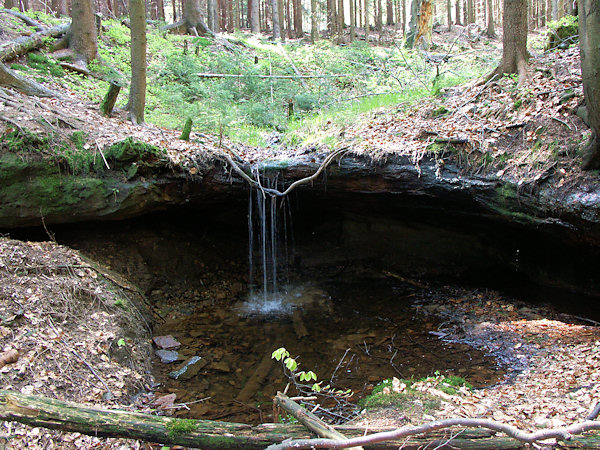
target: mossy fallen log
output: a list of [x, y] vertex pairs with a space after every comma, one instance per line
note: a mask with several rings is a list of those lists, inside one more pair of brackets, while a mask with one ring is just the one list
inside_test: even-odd
[[68, 30], [71, 24], [63, 24], [48, 28], [42, 30], [29, 36], [20, 37], [12, 41], [0, 46], [0, 60], [1, 62], [13, 59], [19, 56], [27, 53], [44, 45], [47, 38], [55, 38], [65, 34]]
[[[237, 423], [170, 418], [120, 410], [105, 410], [95, 407], [2, 390], [0, 394], [0, 420], [14, 421], [33, 426], [76, 432], [96, 436], [131, 438], [168, 445], [179, 445], [200, 448], [241, 449], [253, 449], [264, 448], [272, 444], [281, 442], [288, 438], [305, 439], [313, 437], [302, 425], [288, 424], [263, 424], [255, 426]], [[484, 430], [466, 430], [459, 434], [449, 445], [460, 448], [486, 448], [507, 449], [520, 448], [521, 444], [516, 440], [495, 435]], [[400, 441], [379, 443], [369, 448], [389, 448], [401, 446], [407, 449], [419, 448], [427, 444], [437, 446], [446, 442], [452, 434], [448, 432], [414, 437]], [[365, 431], [364, 427], [342, 426], [337, 428], [349, 437], [363, 436]], [[380, 429], [368, 429], [369, 432], [383, 431]]]

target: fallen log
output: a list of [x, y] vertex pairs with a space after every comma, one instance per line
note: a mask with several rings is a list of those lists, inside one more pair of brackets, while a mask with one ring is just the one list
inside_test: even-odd
[[50, 90], [39, 83], [28, 79], [9, 69], [0, 61], [0, 86], [8, 86], [28, 95], [43, 97], [61, 97], [58, 93]]
[[44, 45], [46, 37], [59, 37], [68, 31], [70, 24], [68, 23], [42, 30], [29, 36], [23, 36], [16, 39], [1, 46], [0, 47], [0, 62], [10, 60], [27, 53]]
[[243, 403], [249, 401], [257, 392], [273, 366], [273, 361], [270, 354], [267, 352], [257, 367], [254, 373], [250, 377], [243, 388], [237, 396], [236, 400]]
[[[242, 449], [257, 449], [280, 443], [289, 438], [296, 439], [307, 439], [313, 437], [303, 426], [295, 424], [263, 424], [254, 426], [246, 424], [200, 420], [179, 419], [119, 410], [105, 410], [95, 407], [3, 390], [0, 390], [0, 420], [13, 421], [36, 427], [42, 427], [86, 434], [94, 436], [130, 438], [167, 445], [179, 445], [200, 448]], [[365, 448], [389, 448], [401, 446], [405, 449], [417, 449], [427, 445], [466, 448], [515, 449], [523, 445], [515, 439], [498, 436], [486, 430], [451, 431], [445, 433], [432, 433], [425, 436], [415, 436], [373, 444]], [[350, 426], [336, 426], [335, 428], [349, 438], [364, 436], [366, 432], [388, 431], [392, 428], [369, 428]], [[600, 437], [593, 442], [588, 440], [585, 445], [600, 444]], [[456, 437], [447, 445], [450, 436]]]
[[35, 28], [37, 30], [35, 31], [40, 31], [44, 29], [44, 26], [40, 23], [29, 17], [17, 11], [12, 10], [10, 9], [2, 8], [1, 7], [0, 12], [12, 15], [18, 18], [24, 22], [28, 25]]

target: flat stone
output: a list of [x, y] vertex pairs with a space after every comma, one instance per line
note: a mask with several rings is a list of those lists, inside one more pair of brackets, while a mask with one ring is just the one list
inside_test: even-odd
[[227, 373], [231, 371], [230, 366], [225, 362], [222, 361], [218, 362], [213, 362], [210, 366], [211, 369]]
[[169, 377], [175, 379], [184, 381], [189, 380], [197, 375], [203, 367], [205, 367], [208, 363], [206, 360], [198, 356], [193, 356], [193, 357], [184, 362], [178, 369], [169, 373]]
[[161, 362], [167, 364], [175, 362], [182, 359], [177, 351], [171, 350], [169, 350], [159, 349], [155, 351], [155, 354], [160, 358]]
[[164, 336], [157, 336], [153, 337], [153, 341], [156, 346], [162, 349], [176, 349], [180, 347], [181, 343], [175, 339], [172, 335], [166, 335]]

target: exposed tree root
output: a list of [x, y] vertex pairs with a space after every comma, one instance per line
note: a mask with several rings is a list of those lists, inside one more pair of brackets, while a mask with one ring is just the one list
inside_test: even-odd
[[272, 196], [286, 196], [294, 189], [299, 186], [310, 182], [317, 178], [331, 163], [335, 158], [347, 152], [351, 147], [346, 146], [329, 154], [321, 164], [317, 171], [312, 175], [296, 181], [293, 183], [286, 189], [282, 192], [276, 189], [268, 188], [263, 186], [257, 181], [244, 172], [236, 162], [234, 162], [232, 158], [224, 152], [220, 152], [220, 156], [224, 157], [234, 170], [239, 175], [253, 187], [259, 189], [263, 192]]

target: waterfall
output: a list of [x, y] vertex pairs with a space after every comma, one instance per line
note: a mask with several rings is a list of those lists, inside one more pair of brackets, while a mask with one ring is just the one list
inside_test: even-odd
[[[288, 279], [288, 223], [291, 223], [291, 210], [285, 197], [271, 196], [259, 188], [252, 188], [249, 194], [248, 209], [248, 230], [249, 300], [247, 304], [248, 312], [267, 313], [281, 312], [285, 307], [283, 303], [284, 293], [281, 288], [280, 277], [282, 272]], [[253, 171], [255, 179], [260, 181], [261, 185], [266, 188], [276, 189], [278, 184], [278, 176], [261, 175], [255, 167]], [[283, 230], [279, 229], [279, 223], [283, 223]]]

